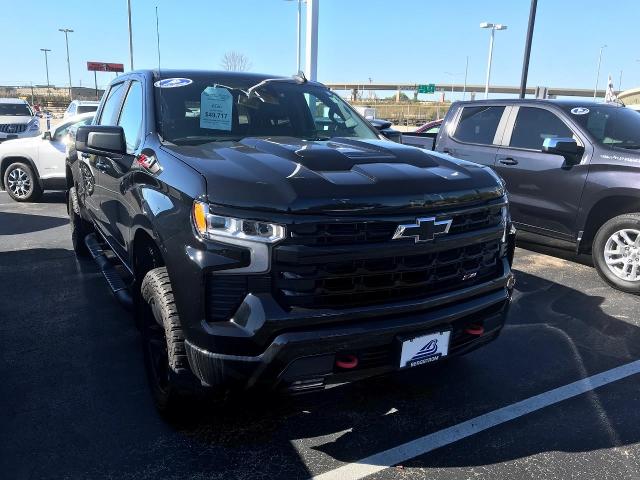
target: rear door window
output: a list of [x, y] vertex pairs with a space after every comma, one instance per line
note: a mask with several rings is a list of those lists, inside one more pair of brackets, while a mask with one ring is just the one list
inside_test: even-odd
[[512, 147], [532, 150], [541, 151], [545, 139], [550, 138], [573, 138], [573, 133], [569, 127], [556, 115], [548, 110], [532, 107], [520, 107], [515, 122], [509, 146]]
[[456, 129], [454, 134], [454, 138], [462, 142], [486, 145], [493, 145], [497, 129], [505, 109], [505, 106], [475, 106], [471, 107], [463, 107], [461, 115]]

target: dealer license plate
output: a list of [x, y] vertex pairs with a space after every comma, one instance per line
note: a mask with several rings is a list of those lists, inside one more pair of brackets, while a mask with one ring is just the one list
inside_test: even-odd
[[451, 331], [442, 331], [421, 336], [406, 340], [402, 342], [400, 361], [400, 368], [408, 368], [422, 365], [440, 360], [448, 355]]

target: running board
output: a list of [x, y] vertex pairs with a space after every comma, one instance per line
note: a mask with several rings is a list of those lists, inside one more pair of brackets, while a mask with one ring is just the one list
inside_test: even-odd
[[122, 306], [128, 310], [133, 310], [133, 300], [127, 286], [120, 275], [106, 256], [102, 247], [97, 239], [96, 234], [92, 233], [85, 237], [84, 242], [92, 257], [98, 266], [113, 294]]

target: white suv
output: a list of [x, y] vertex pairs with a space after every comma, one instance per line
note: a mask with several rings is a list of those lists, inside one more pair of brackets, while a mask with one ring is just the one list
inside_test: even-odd
[[70, 128], [76, 125], [86, 125], [91, 123], [95, 113], [91, 112], [66, 119], [53, 132], [47, 131], [41, 136], [30, 138], [11, 140], [0, 144], [0, 184], [15, 201], [37, 201], [43, 190], [59, 190], [66, 189], [66, 175], [65, 166], [67, 134]]
[[0, 98], [0, 142], [11, 139], [39, 136], [40, 132], [40, 124], [38, 119], [29, 105], [25, 100], [12, 98]]
[[65, 111], [64, 116], [65, 119], [72, 116], [77, 115], [84, 113], [95, 112], [99, 105], [99, 101], [91, 101], [73, 100]]

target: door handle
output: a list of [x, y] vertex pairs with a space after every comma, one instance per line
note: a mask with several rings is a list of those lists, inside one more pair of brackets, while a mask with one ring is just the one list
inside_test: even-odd
[[501, 164], [506, 165], [512, 166], [518, 164], [518, 161], [513, 158], [509, 157], [505, 157], [507, 158], [500, 158], [499, 161]]
[[108, 165], [104, 160], [100, 159], [98, 159], [95, 164], [95, 167], [99, 170], [103, 172], [107, 170], [108, 169]]

